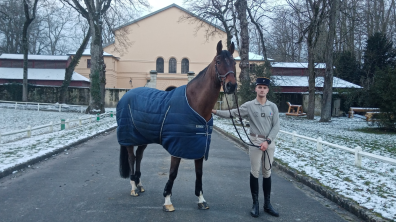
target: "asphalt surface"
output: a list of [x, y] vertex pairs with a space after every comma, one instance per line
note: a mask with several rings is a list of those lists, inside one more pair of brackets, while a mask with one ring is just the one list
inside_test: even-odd
[[198, 210], [197, 205], [198, 200], [194, 193], [195, 180], [194, 161], [190, 160], [182, 160], [177, 178], [174, 184], [172, 202], [177, 211], [171, 213], [161, 211], [164, 200], [162, 193], [167, 180], [170, 163], [170, 155], [159, 145], [149, 145], [145, 151], [142, 163], [142, 181], [146, 191], [138, 197], [131, 197], [129, 180], [120, 178], [118, 171], [118, 164], [119, 146], [116, 139], [116, 133], [113, 131], [88, 141], [49, 159], [29, 167], [19, 172], [0, 179], [0, 222], [13, 221], [124, 221], [292, 221], [359, 221], [356, 217], [342, 209], [305, 186], [295, 181], [277, 169], [273, 169], [272, 180], [272, 205], [280, 212], [280, 218], [275, 218], [263, 212], [263, 192], [260, 188], [260, 218], [252, 218], [249, 213], [252, 204], [249, 186], [249, 175], [250, 169], [249, 158], [246, 152], [226, 137], [214, 131], [209, 158], [204, 164], [203, 188], [204, 196], [210, 207], [210, 210]]

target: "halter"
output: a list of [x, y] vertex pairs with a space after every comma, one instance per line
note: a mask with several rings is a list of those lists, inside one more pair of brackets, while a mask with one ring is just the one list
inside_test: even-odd
[[223, 87], [223, 91], [225, 92], [225, 81], [224, 81], [228, 75], [232, 73], [235, 74], [233, 71], [229, 71], [226, 73], [222, 75], [218, 72], [217, 64], [217, 60], [215, 63], [215, 67], [216, 75], [220, 82]]

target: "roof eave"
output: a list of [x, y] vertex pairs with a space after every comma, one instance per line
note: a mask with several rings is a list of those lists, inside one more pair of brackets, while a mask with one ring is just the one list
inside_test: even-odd
[[226, 32], [223, 28], [212, 23], [200, 17], [189, 11], [174, 3], [173, 4], [158, 10], [147, 15], [139, 18], [120, 26], [113, 29], [114, 31], [125, 27], [140, 21], [144, 19], [159, 13], [173, 7], [175, 7], [195, 17], [196, 17], [202, 21], [211, 25], [220, 30], [224, 32]]

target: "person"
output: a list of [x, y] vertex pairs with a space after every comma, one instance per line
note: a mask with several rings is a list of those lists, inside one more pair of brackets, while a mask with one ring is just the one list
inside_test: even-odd
[[[274, 210], [270, 202], [271, 182], [271, 170], [270, 164], [273, 160], [275, 149], [275, 140], [280, 129], [279, 116], [279, 112], [277, 106], [266, 98], [269, 91], [270, 79], [265, 77], [260, 77], [256, 79], [256, 85], [255, 90], [256, 94], [256, 98], [241, 105], [239, 109], [240, 111], [241, 117], [249, 117], [250, 123], [250, 129], [249, 138], [253, 144], [260, 147], [249, 146], [249, 154], [251, 166], [250, 179], [250, 188], [253, 201], [253, 206], [251, 212], [251, 216], [255, 217], [259, 217], [259, 203], [258, 199], [259, 191], [259, 181], [258, 181], [260, 166], [262, 166], [263, 182], [262, 184], [264, 196], [264, 211], [277, 218], [280, 214]], [[230, 112], [233, 117], [238, 117], [238, 112], [236, 108], [231, 110], [212, 110], [212, 113], [222, 117], [230, 117]]]

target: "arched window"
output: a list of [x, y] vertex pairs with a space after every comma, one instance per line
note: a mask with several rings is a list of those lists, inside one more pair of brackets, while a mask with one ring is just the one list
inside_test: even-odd
[[164, 59], [160, 57], [158, 59], [157, 57], [156, 64], [156, 69], [157, 73], [164, 73]]
[[169, 73], [176, 73], [176, 65], [177, 63], [175, 58], [171, 58], [169, 61]]
[[189, 60], [187, 58], [183, 58], [185, 59], [182, 59], [181, 66], [181, 73], [188, 73], [189, 71]]

